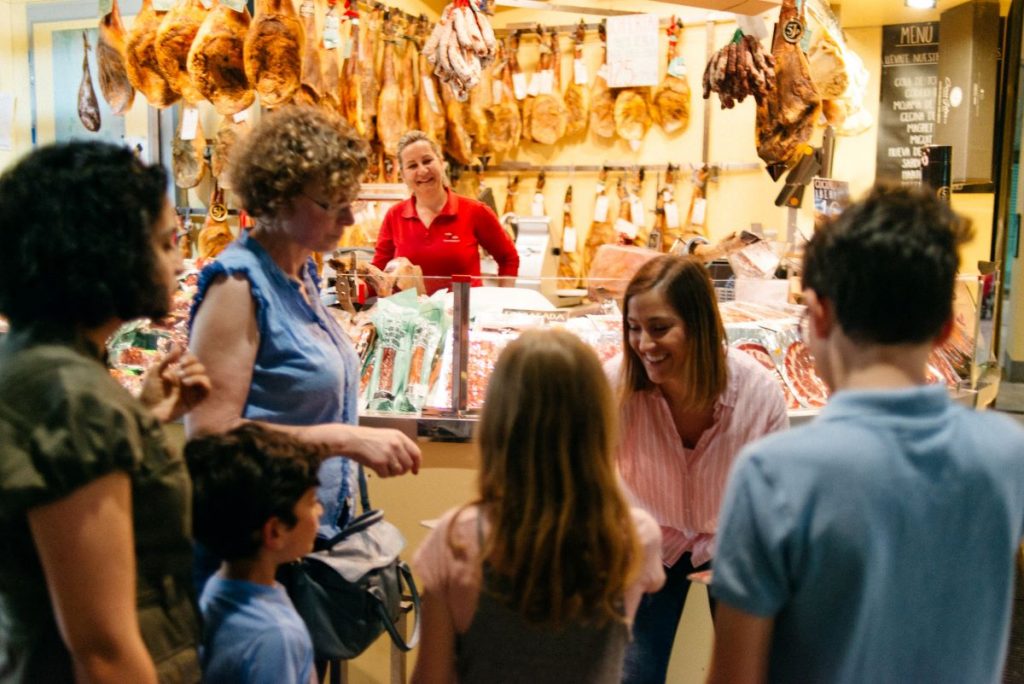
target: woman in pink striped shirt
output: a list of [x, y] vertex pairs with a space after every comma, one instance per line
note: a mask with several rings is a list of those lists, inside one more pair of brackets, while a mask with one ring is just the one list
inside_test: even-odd
[[634, 637], [626, 656], [624, 682], [664, 682], [675, 634], [689, 588], [688, 573], [710, 567], [721, 500], [731, 463], [745, 444], [789, 425], [782, 389], [760, 364], [743, 353], [728, 348], [712, 284], [704, 265], [696, 258], [665, 255], [647, 262], [633, 277], [624, 295], [623, 318], [625, 344], [623, 356], [609, 363], [608, 374], [619, 382], [621, 431], [617, 468], [635, 504], [647, 509], [660, 524], [663, 536], [662, 557], [668, 579], [661, 591], [643, 598], [634, 623]]

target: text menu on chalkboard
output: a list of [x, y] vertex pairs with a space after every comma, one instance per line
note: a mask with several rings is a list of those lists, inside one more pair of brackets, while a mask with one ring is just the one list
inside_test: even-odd
[[883, 26], [881, 84], [876, 165], [876, 179], [894, 180], [909, 184], [919, 184], [921, 177], [921, 147], [932, 144], [935, 126], [935, 113], [937, 91], [939, 22], [926, 22]]

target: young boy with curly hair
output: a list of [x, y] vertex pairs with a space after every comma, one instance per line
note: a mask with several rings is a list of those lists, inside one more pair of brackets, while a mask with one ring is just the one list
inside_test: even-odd
[[227, 433], [197, 438], [186, 445], [186, 459], [194, 483], [193, 512], [195, 537], [223, 559], [220, 569], [206, 584], [199, 602], [205, 623], [200, 653], [204, 683], [307, 683], [316, 681], [311, 637], [282, 586], [274, 580], [278, 565], [297, 559], [312, 550], [322, 508], [316, 497], [318, 467], [325, 451], [300, 442], [287, 434], [248, 423]]

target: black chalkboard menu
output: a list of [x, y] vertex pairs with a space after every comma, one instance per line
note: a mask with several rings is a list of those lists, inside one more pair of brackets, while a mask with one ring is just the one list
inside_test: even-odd
[[916, 186], [921, 180], [921, 147], [932, 144], [935, 125], [938, 65], [939, 22], [925, 22], [883, 26], [882, 46], [881, 83], [876, 164], [876, 179], [895, 181]]

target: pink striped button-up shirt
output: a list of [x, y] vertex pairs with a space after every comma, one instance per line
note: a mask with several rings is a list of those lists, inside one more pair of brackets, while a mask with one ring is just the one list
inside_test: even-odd
[[[727, 354], [728, 384], [714, 409], [714, 423], [702, 435], [693, 449], [685, 448], [675, 427], [668, 403], [659, 389], [635, 393], [621, 407], [620, 441], [617, 458], [620, 475], [634, 504], [649, 511], [662, 528], [662, 561], [671, 568], [687, 550], [691, 552], [693, 566], [699, 566], [713, 557], [719, 510], [730, 467], [743, 446], [771, 432], [787, 428], [789, 424], [783, 392], [772, 375], [755, 360], [740, 351], [729, 349]], [[621, 383], [620, 369], [622, 360], [621, 354], [606, 365], [606, 371], [615, 385]]]

